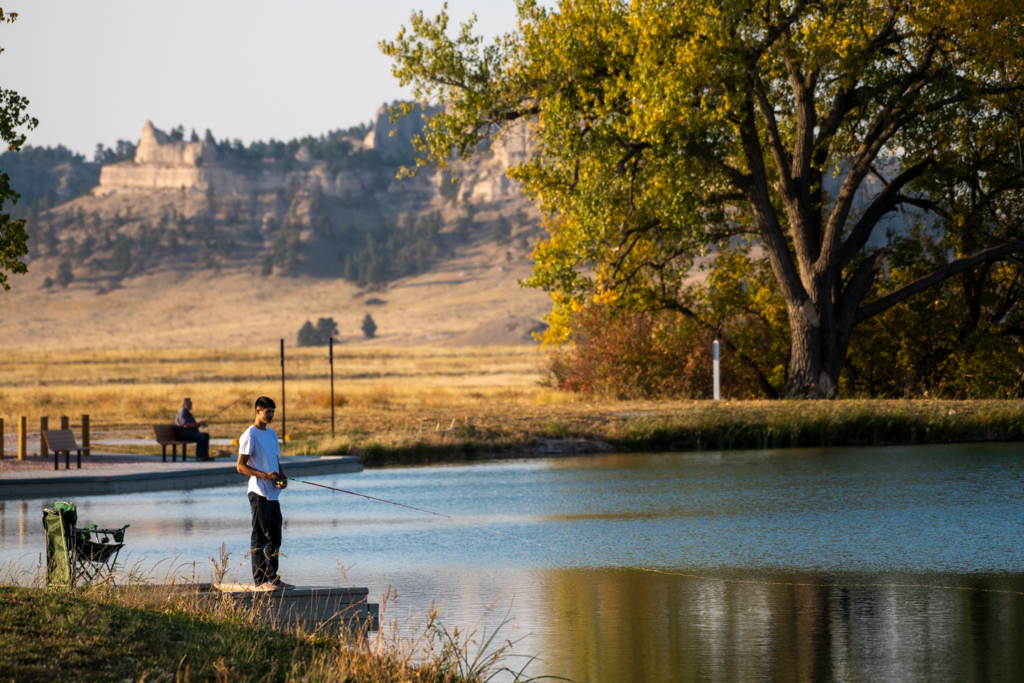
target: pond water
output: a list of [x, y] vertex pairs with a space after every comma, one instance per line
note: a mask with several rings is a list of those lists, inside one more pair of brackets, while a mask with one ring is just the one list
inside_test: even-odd
[[[449, 624], [492, 629], [509, 613], [517, 652], [540, 655], [527, 671], [585, 681], [967, 681], [1024, 680], [1024, 448], [1016, 443], [863, 449], [828, 449], [682, 454], [624, 455], [371, 470], [359, 474], [316, 477], [309, 480], [451, 515], [446, 519], [293, 482], [281, 499], [285, 519], [283, 573], [289, 583], [366, 585], [378, 601], [389, 586], [398, 593], [384, 615], [405, 625], [420, 621], [434, 600]], [[160, 573], [176, 563], [207, 578], [222, 543], [231, 554], [229, 575], [248, 581], [247, 551], [250, 520], [244, 485], [228, 488], [77, 499], [81, 520], [105, 526], [129, 523], [131, 558]], [[0, 502], [0, 558], [34, 566], [44, 547], [38, 524], [42, 500]]]

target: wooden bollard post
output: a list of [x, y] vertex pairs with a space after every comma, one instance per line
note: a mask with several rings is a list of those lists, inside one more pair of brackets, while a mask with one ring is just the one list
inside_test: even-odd
[[4, 443], [4, 420], [0, 417], [0, 460], [4, 459], [5, 454]]
[[45, 431], [49, 430], [48, 421], [48, 416], [44, 416], [40, 418], [40, 437], [39, 454], [41, 458], [46, 458], [48, 449], [47, 448], [47, 444], [45, 436]]
[[61, 430], [65, 430], [70, 428], [69, 418], [66, 416], [61, 416]]
[[82, 445], [84, 454], [87, 456], [91, 456], [90, 445], [90, 424], [89, 415], [83, 413], [82, 418]]
[[19, 434], [18, 457], [19, 460], [25, 460], [27, 455], [27, 416], [21, 416], [19, 423]]

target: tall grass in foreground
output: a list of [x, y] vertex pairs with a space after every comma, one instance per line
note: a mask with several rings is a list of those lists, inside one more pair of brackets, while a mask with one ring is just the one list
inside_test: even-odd
[[[208, 585], [180, 578], [181, 572], [170, 572], [159, 585], [139, 570], [140, 562], [124, 571], [116, 588], [109, 583], [59, 591], [44, 589], [43, 562], [33, 571], [16, 564], [0, 565], [0, 631], [4, 645], [0, 650], [0, 679], [22, 681], [86, 680], [155, 682], [228, 681], [431, 683], [487, 682], [497, 676], [526, 683], [525, 666], [512, 669], [515, 642], [498, 635], [508, 630], [508, 616], [492, 634], [447, 629], [433, 606], [418, 632], [401, 631], [396, 620], [374, 634], [358, 628], [326, 630], [298, 625], [286, 632], [271, 629], [261, 621], [259, 599], [247, 607], [206, 592]], [[222, 547], [220, 559], [214, 561], [211, 583], [222, 582], [227, 572], [227, 556]], [[388, 606], [386, 595], [381, 616]]]

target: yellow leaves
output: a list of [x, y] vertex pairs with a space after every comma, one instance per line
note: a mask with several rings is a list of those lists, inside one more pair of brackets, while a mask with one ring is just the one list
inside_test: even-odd
[[593, 298], [594, 303], [601, 305], [606, 305], [611, 304], [617, 301], [621, 298], [621, 293], [615, 289], [607, 289], [603, 287], [599, 287]]
[[556, 292], [551, 295], [555, 306], [545, 319], [549, 325], [548, 329], [536, 336], [544, 349], [549, 346], [559, 346], [569, 341], [576, 314], [583, 310], [583, 306], [576, 298], [568, 297], [561, 293]]

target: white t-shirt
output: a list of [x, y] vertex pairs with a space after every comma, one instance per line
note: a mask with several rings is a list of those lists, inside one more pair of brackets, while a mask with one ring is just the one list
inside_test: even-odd
[[[276, 432], [269, 427], [262, 431], [254, 425], [248, 428], [239, 438], [239, 455], [246, 454], [250, 456], [248, 462], [251, 467], [264, 472], [280, 472], [279, 461], [280, 450]], [[278, 500], [280, 491], [272, 481], [251, 476], [248, 485], [248, 492], [254, 492], [269, 500]]]

